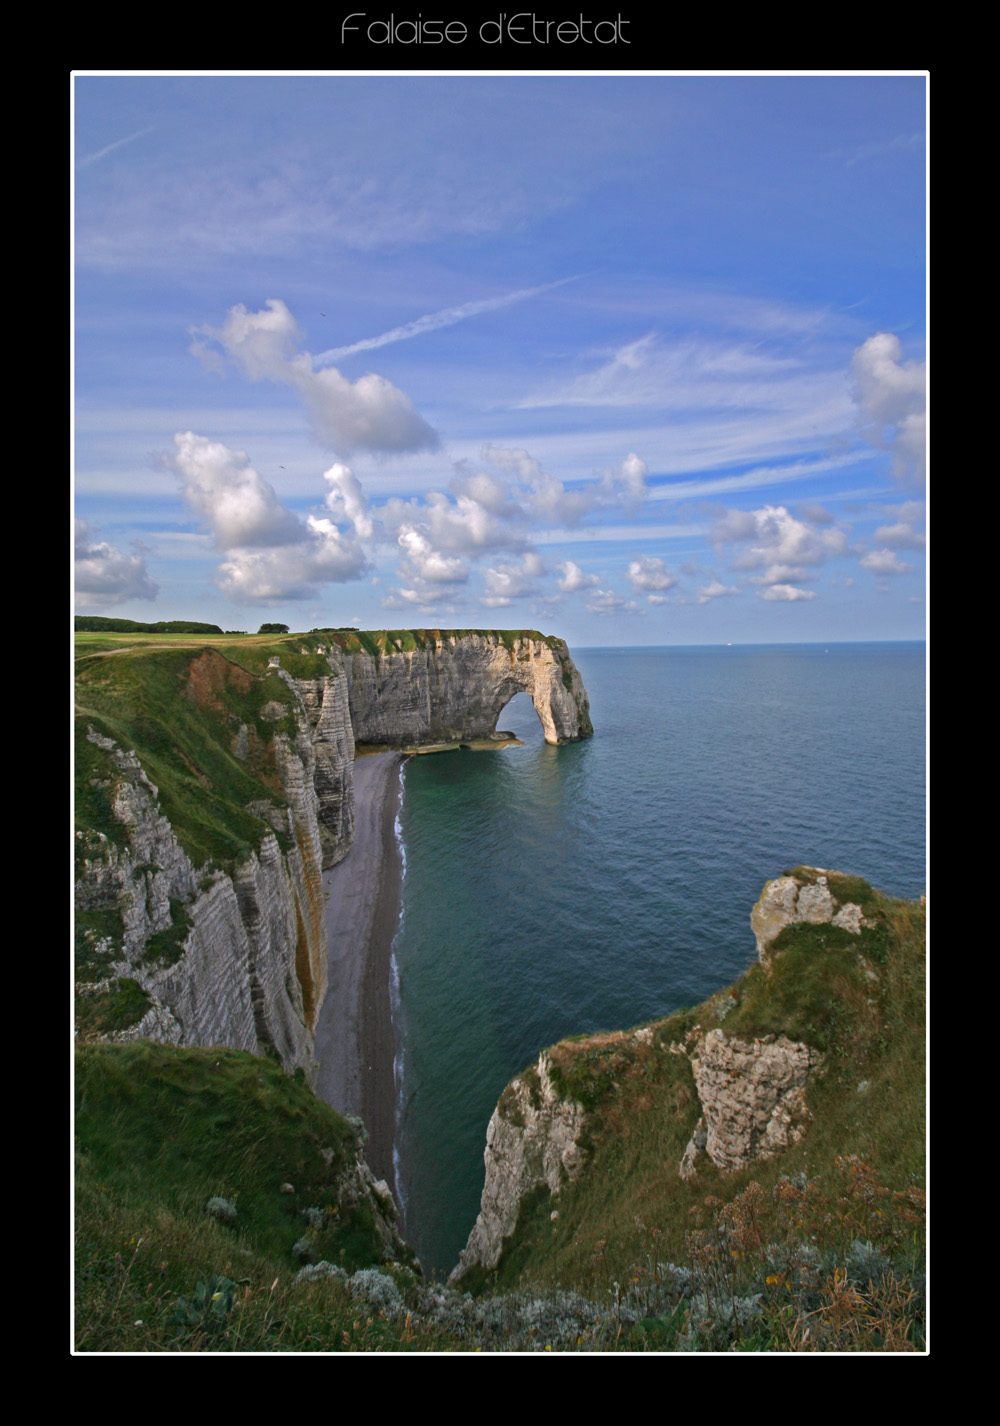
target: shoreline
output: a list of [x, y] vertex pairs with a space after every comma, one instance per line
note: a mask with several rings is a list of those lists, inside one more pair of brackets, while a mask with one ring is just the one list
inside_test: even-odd
[[396, 1116], [394, 1069], [395, 1042], [390, 999], [391, 949], [399, 921], [402, 885], [402, 861], [394, 830], [400, 795], [399, 770], [405, 755], [382, 751], [355, 760], [355, 833], [349, 853], [340, 863], [322, 873], [328, 956], [328, 988], [315, 1025], [315, 1051], [319, 1066], [314, 1092], [341, 1114], [361, 1116], [369, 1135], [364, 1155], [375, 1176], [388, 1184], [398, 1205], [393, 1156]]

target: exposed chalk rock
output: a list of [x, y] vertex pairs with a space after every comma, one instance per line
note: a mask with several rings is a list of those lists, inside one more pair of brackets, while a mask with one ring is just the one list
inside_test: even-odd
[[518, 691], [530, 694], [548, 742], [559, 743], [587, 737], [592, 733], [588, 697], [564, 641], [527, 634], [508, 643], [491, 635], [474, 631], [460, 636], [444, 635], [429, 646], [410, 651], [390, 651], [377, 658], [364, 651], [342, 655], [350, 691], [350, 717], [357, 743], [404, 747], [488, 739], [496, 730], [498, 716]]
[[[820, 1057], [805, 1044], [774, 1036], [748, 1041], [726, 1037], [720, 1028], [708, 1032], [691, 1061], [704, 1119], [704, 1151], [717, 1167], [728, 1170], [740, 1168], [756, 1159], [769, 1158], [799, 1137], [806, 1116], [805, 1086]], [[691, 1177], [698, 1150], [701, 1119], [682, 1160], [681, 1177]]]
[[751, 913], [751, 926], [755, 934], [758, 958], [766, 962], [768, 947], [787, 925], [800, 923], [832, 924], [858, 936], [865, 923], [861, 907], [853, 903], [839, 904], [831, 893], [826, 873], [819, 873], [814, 880], [787, 875], [767, 882]]
[[484, 1156], [486, 1171], [480, 1214], [450, 1279], [457, 1280], [468, 1268], [477, 1265], [490, 1270], [499, 1261], [505, 1240], [515, 1228], [522, 1200], [538, 1186], [545, 1184], [553, 1194], [578, 1174], [584, 1157], [577, 1141], [586, 1116], [581, 1105], [560, 1098], [551, 1081], [548, 1057], [543, 1051], [534, 1069], [513, 1080], [490, 1119]]
[[[476, 631], [462, 634], [421, 635], [417, 650], [345, 651], [334, 639], [319, 648], [330, 674], [302, 679], [283, 669], [280, 652], [267, 661], [294, 695], [294, 703], [272, 699], [263, 704], [259, 718], [276, 725], [269, 743], [281, 798], [257, 798], [245, 808], [271, 829], [230, 874], [216, 867], [194, 868], [159, 805], [159, 793], [133, 751], [92, 728], [88, 739], [104, 753], [107, 765], [106, 789], [115, 830], [79, 832], [76, 904], [80, 911], [112, 911], [122, 924], [121, 944], [105, 971], [136, 980], [153, 1002], [144, 1018], [114, 1038], [149, 1038], [184, 1045], [217, 1043], [252, 1051], [274, 1050], [288, 1069], [302, 1067], [314, 1078], [312, 1031], [327, 988], [326, 921], [320, 872], [344, 859], [353, 838], [355, 742], [402, 749], [493, 739], [499, 714], [515, 692], [530, 693], [548, 741], [556, 744], [592, 734], [586, 690], [563, 641], [531, 632], [520, 636]], [[213, 681], [235, 676], [242, 687], [254, 678], [215, 650], [196, 655], [200, 690], [211, 695]], [[261, 747], [259, 735], [244, 723], [235, 728], [228, 745], [233, 757], [251, 766]], [[171, 964], [148, 952], [153, 936], [172, 935]], [[93, 927], [85, 935], [105, 955], [113, 941]]]

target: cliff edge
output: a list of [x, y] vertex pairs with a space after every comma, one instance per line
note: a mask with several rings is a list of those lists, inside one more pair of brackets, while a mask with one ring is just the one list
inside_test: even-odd
[[522, 690], [531, 696], [548, 742], [572, 741], [592, 734], [587, 694], [564, 641], [532, 631], [361, 631], [340, 628], [302, 635], [201, 639], [87, 635], [78, 639], [76, 773], [76, 1030], [83, 1039], [147, 1039], [180, 1045], [220, 1045], [276, 1055], [288, 1070], [301, 1068], [314, 1080], [313, 1031], [327, 988], [326, 928], [321, 873], [347, 856], [354, 832], [353, 763], [357, 745], [417, 750], [496, 741], [496, 721], [509, 699]]
[[[913, 1082], [914, 1063], [922, 1061], [924, 907], [883, 897], [860, 878], [800, 866], [766, 884], [749, 917], [759, 950], [756, 965], [700, 1006], [627, 1031], [577, 1037], [552, 1046], [504, 1091], [488, 1126], [481, 1211], [450, 1280], [463, 1286], [494, 1278], [510, 1286], [520, 1274], [542, 1271], [555, 1282], [571, 1272], [579, 1281], [582, 1244], [591, 1243], [598, 1262], [613, 1234], [625, 1242], [652, 1220], [682, 1222], [706, 1191], [725, 1198], [743, 1184], [743, 1171], [808, 1163], [815, 1170], [850, 1152], [887, 1160], [901, 1191], [922, 1176], [922, 1081]], [[895, 1116], [891, 1135], [885, 1131], [885, 1114]]]

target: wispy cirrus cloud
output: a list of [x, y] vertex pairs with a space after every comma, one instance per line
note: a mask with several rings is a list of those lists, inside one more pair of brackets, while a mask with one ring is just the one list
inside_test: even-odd
[[85, 168], [99, 161], [111, 153], [122, 147], [132, 143], [154, 130], [155, 126], [148, 126], [121, 139], [115, 141], [88, 155], [77, 160], [76, 165], [77, 170]]
[[393, 343], [409, 339], [450, 326], [479, 315], [498, 310], [546, 293], [578, 279], [574, 277], [568, 277], [555, 282], [510, 292], [498, 297], [476, 300], [441, 310], [424, 316], [390, 330], [378, 336], [364, 339], [348, 345], [331, 348], [313, 358], [316, 365], [322, 365], [369, 350], [374, 350]]

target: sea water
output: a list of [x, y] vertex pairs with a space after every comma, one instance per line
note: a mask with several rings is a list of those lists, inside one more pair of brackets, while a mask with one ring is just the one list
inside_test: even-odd
[[412, 758], [405, 766], [398, 829], [405, 852], [402, 914], [394, 949], [394, 1012], [397, 1040], [397, 1180], [408, 1235], [429, 1275], [445, 1275], [455, 1265], [479, 1210], [486, 1127], [503, 1087], [546, 1047], [566, 1035], [633, 1026], [698, 1002], [742, 973], [756, 958], [749, 913], [765, 881], [800, 863], [860, 874], [886, 893], [911, 898], [925, 891], [925, 645], [869, 644], [573, 650], [591, 701], [594, 738], [560, 747], [547, 746], [528, 695], [518, 695], [498, 720], [524, 743], [491, 752], [462, 751]]

